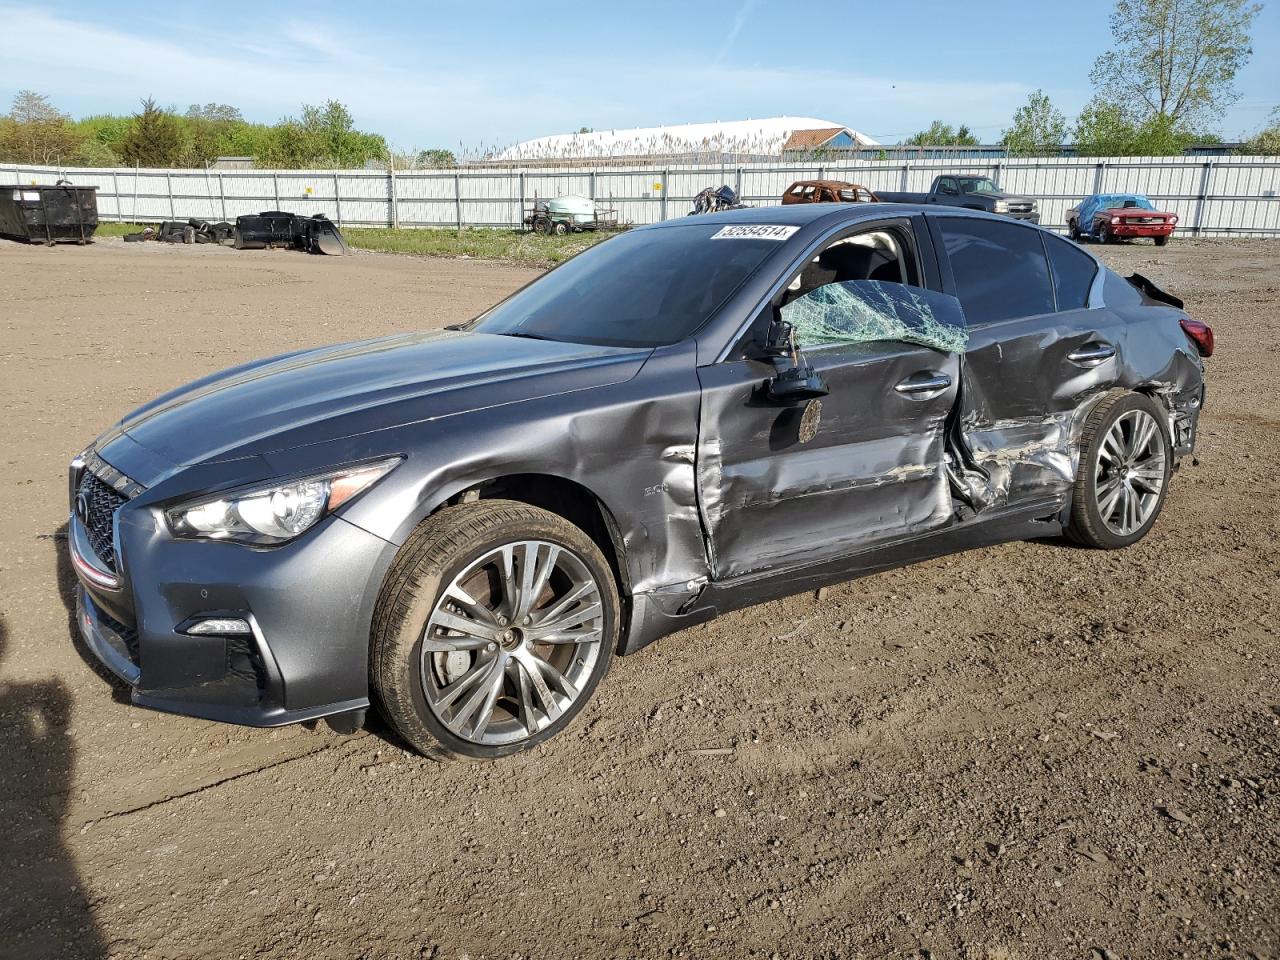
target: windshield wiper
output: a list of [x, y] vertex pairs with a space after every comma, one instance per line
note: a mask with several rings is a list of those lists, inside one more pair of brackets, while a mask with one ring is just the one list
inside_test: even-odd
[[499, 334], [510, 337], [544, 341], [559, 342], [554, 338], [539, 334], [522, 331], [510, 331]]

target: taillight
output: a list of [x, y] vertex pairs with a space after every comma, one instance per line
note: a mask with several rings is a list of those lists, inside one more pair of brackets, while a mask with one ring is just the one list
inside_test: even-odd
[[1188, 337], [1194, 342], [1199, 353], [1203, 357], [1208, 357], [1213, 354], [1215, 345], [1213, 330], [1204, 322], [1184, 317], [1180, 322], [1181, 327]]

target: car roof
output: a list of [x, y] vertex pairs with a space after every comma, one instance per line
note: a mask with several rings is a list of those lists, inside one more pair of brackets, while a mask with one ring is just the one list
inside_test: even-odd
[[[852, 222], [895, 216], [900, 217], [929, 211], [924, 204], [887, 203], [820, 203], [781, 205], [746, 208], [672, 219], [645, 226], [639, 229], [664, 229], [693, 224], [752, 224], [806, 226], [823, 220]], [[967, 213], [980, 214], [982, 211], [966, 210]]]
[[788, 189], [803, 185], [838, 187], [855, 187], [863, 185], [848, 181], [825, 179], [813, 179], [809, 180], [801, 180], [793, 182]]

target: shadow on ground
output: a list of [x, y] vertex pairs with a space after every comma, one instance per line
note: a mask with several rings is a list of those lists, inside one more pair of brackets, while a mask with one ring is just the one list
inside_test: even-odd
[[[0, 955], [35, 960], [46, 958], [97, 958], [106, 956], [104, 943], [64, 838], [64, 821], [70, 801], [75, 752], [69, 729], [72, 700], [63, 682], [55, 678], [30, 682], [0, 680], [0, 830], [4, 835], [0, 851]], [[0, 663], [4, 658], [9, 639], [6, 621], [0, 615]]]

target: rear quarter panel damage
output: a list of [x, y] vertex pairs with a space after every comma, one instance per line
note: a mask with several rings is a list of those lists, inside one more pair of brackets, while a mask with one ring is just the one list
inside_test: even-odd
[[[1165, 409], [1177, 457], [1190, 452], [1202, 393], [1202, 365], [1177, 324], [1182, 312], [1170, 308], [1143, 305], [1131, 307], [1086, 309], [1059, 314], [1047, 325], [1043, 316], [975, 329], [965, 358], [959, 429], [969, 459], [961, 481], [973, 507], [978, 510], [1022, 502], [1055, 501], [1065, 506], [1078, 468], [1080, 432], [1089, 410], [1107, 392], [1118, 389], [1145, 393], [1157, 399]], [[1067, 355], [1083, 345], [1100, 341], [1116, 346], [1115, 356], [1093, 367], [1077, 365]]]

